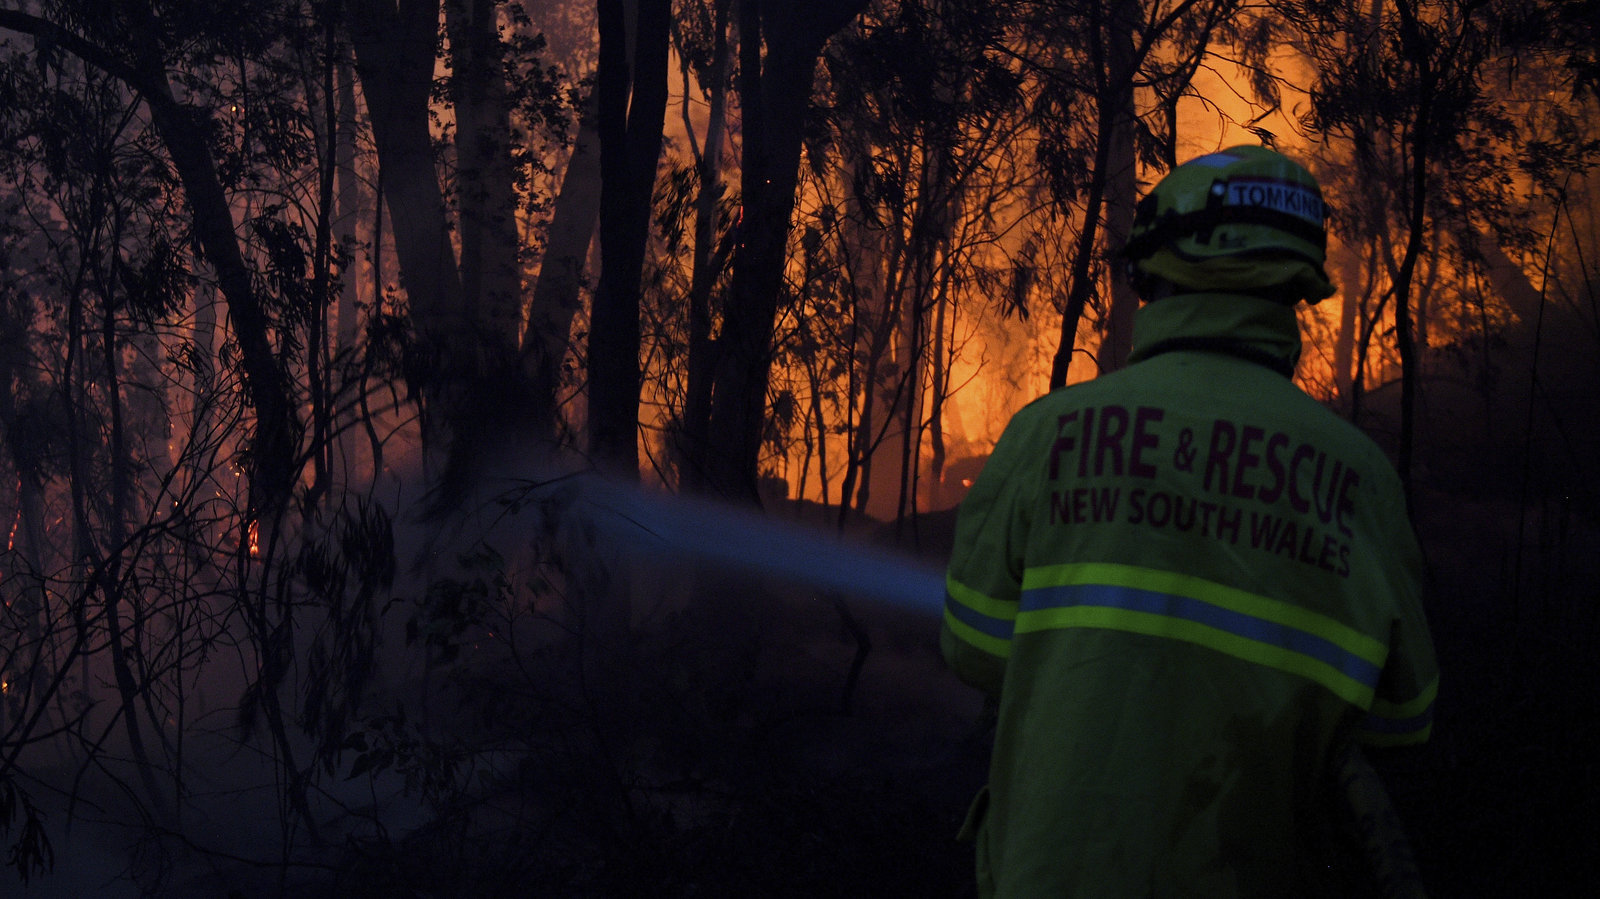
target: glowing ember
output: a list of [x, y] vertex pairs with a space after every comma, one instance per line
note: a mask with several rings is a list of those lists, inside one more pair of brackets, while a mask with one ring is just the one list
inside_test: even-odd
[[17, 511], [8, 533], [7, 550], [11, 551], [15, 549], [15, 535], [19, 526], [22, 513], [22, 492], [23, 484], [20, 474], [17, 480], [17, 501], [16, 503]]

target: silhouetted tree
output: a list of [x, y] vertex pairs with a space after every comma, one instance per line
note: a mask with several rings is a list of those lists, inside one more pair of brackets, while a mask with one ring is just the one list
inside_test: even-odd
[[[181, 102], [173, 94], [170, 68], [179, 52], [224, 52], [231, 37], [204, 31], [183, 33], [166, 26], [145, 3], [96, 5], [93, 14], [76, 16], [68, 3], [59, 10], [77, 29], [16, 10], [0, 10], [0, 27], [30, 35], [49, 52], [68, 52], [123, 82], [143, 99], [181, 182], [192, 215], [195, 239], [218, 276], [238, 341], [247, 390], [256, 409], [251, 506], [256, 520], [271, 522], [289, 496], [301, 428], [285, 375], [275, 357], [272, 322], [239, 245], [234, 221], [211, 148], [206, 144], [208, 112]], [[208, 41], [197, 49], [183, 42], [197, 40]], [[197, 26], [233, 23], [192, 22]]]
[[[1065, 301], [1060, 340], [1050, 376], [1051, 389], [1065, 384], [1084, 311], [1099, 294], [1100, 284], [1113, 284], [1103, 317], [1109, 329], [1099, 362], [1102, 370], [1119, 367], [1131, 342], [1131, 312], [1137, 301], [1125, 285], [1108, 275], [1132, 219], [1132, 205], [1137, 199], [1136, 162], [1163, 163], [1165, 141], [1151, 139], [1170, 123], [1167, 112], [1185, 92], [1181, 73], [1191, 70], [1208, 53], [1214, 32], [1237, 9], [1237, 0], [1176, 0], [1169, 2], [1068, 3], [1041, 3], [1033, 7], [1036, 39], [1041, 43], [1034, 57], [1043, 85], [1038, 102], [1039, 126], [1043, 136], [1040, 162], [1061, 206], [1082, 208]], [[1167, 90], [1152, 107], [1141, 104], [1138, 91], [1147, 86]]]
[[601, 271], [591, 313], [588, 357], [590, 450], [604, 467], [630, 479], [638, 477], [640, 289], [667, 101], [668, 54], [671, 17], [671, 0], [640, 0], [631, 28], [622, 0], [601, 0], [598, 6], [600, 57], [597, 79], [601, 165]]
[[[1486, 234], [1508, 246], [1528, 247], [1534, 235], [1523, 223], [1525, 208], [1516, 188], [1524, 160], [1538, 159], [1540, 142], [1501, 98], [1515, 94], [1516, 57], [1550, 45], [1553, 35], [1535, 35], [1518, 25], [1528, 16], [1523, 5], [1396, 0], [1371, 4], [1316, 4], [1286, 6], [1284, 19], [1306, 34], [1302, 42], [1317, 71], [1308, 121], [1319, 133], [1349, 144], [1354, 188], [1350, 197], [1361, 211], [1342, 220], [1348, 238], [1369, 227], [1378, 249], [1372, 257], [1382, 290], [1356, 343], [1358, 351], [1382, 315], [1391, 320], [1401, 369], [1398, 468], [1409, 483], [1415, 451], [1416, 412], [1422, 362], [1429, 343], [1429, 294], [1421, 274], [1438, 271], [1437, 262], [1455, 252], [1456, 265], [1450, 279], [1458, 285], [1482, 255], [1477, 245]], [[1365, 34], [1362, 48], [1342, 52], [1338, 34]], [[1359, 365], [1352, 393], [1354, 411], [1359, 413], [1362, 384]], [[1397, 189], [1397, 196], [1379, 195], [1380, 185]]]
[[939, 478], [945, 436], [942, 420], [955, 323], [963, 313], [972, 321], [1006, 308], [1017, 297], [1004, 282], [1027, 251], [1002, 235], [1039, 226], [1038, 204], [1031, 203], [1017, 148], [1025, 143], [1022, 77], [1004, 46], [1020, 18], [986, 4], [936, 2], [907, 4], [865, 18], [860, 32], [841, 39], [829, 50], [830, 93], [826, 104], [831, 146], [813, 138], [810, 192], [816, 193], [819, 214], [808, 220], [807, 268], [820, 247], [838, 275], [801, 282], [808, 304], [838, 304], [838, 324], [804, 323], [811, 341], [827, 328], [841, 342], [828, 351], [850, 374], [840, 398], [848, 439], [844, 452], [841, 506], [865, 512], [878, 488], [876, 512], [898, 518], [916, 508], [924, 440], [932, 443], [931, 478]]
[[740, 186], [743, 209], [731, 283], [724, 310], [714, 373], [708, 439], [704, 457], [690, 463], [704, 471], [711, 491], [746, 501], [757, 502], [757, 475], [772, 358], [772, 340], [781, 291], [804, 133], [819, 55], [826, 41], [863, 11], [869, 0], [821, 0], [801, 5], [769, 0], [743, 0], [739, 5], [739, 89], [742, 132]]
[[[680, 481], [692, 489], [704, 489], [707, 480], [701, 467], [708, 447], [715, 358], [721, 343], [712, 337], [714, 294], [723, 284], [740, 222], [729, 220], [724, 169], [728, 164], [727, 149], [730, 111], [733, 101], [733, 53], [735, 42], [730, 35], [734, 0], [713, 0], [709, 7], [697, 3], [679, 22], [680, 57], [687, 71], [691, 69], [709, 108], [704, 139], [692, 144], [695, 191], [692, 224], [693, 245], [686, 305], [686, 353], [683, 396], [675, 460], [682, 468]], [[686, 110], [685, 130], [695, 134]]]

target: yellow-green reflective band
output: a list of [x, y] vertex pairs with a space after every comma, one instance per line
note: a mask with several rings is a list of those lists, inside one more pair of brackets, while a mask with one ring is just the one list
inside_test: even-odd
[[1389, 719], [1408, 719], [1417, 717], [1427, 712], [1436, 699], [1439, 685], [1438, 677], [1435, 677], [1415, 698], [1403, 703], [1395, 703], [1378, 698], [1374, 699], [1371, 709], [1372, 715]]
[[1181, 640], [1312, 680], [1359, 708], [1368, 708], [1387, 650], [1381, 643], [1329, 618], [1288, 604], [1185, 575], [1119, 565], [1092, 563], [1031, 569], [1024, 574], [1021, 609], [1017, 617], [1016, 633], [1075, 627], [1109, 628]]
[[1381, 641], [1336, 620], [1293, 604], [1250, 593], [1200, 578], [1175, 572], [1108, 563], [1078, 563], [1029, 569], [1024, 573], [1022, 589], [1028, 591], [1045, 587], [1090, 584], [1127, 587], [1196, 599], [1218, 607], [1315, 635], [1380, 669], [1388, 656], [1388, 647]]
[[1403, 703], [1395, 703], [1375, 698], [1370, 712], [1363, 723], [1360, 738], [1368, 744], [1382, 746], [1412, 744], [1426, 741], [1431, 733], [1434, 711], [1433, 703], [1437, 694], [1438, 680], [1436, 677], [1416, 698]]
[[944, 618], [945, 623], [952, 634], [962, 641], [993, 656], [1003, 659], [1009, 658], [1012, 644], [1009, 639], [997, 638], [974, 628], [962, 621], [952, 613], [951, 606], [947, 603]]
[[944, 619], [951, 632], [966, 643], [1000, 658], [1009, 658], [1015, 616], [1017, 607], [1016, 603], [996, 600], [970, 588], [947, 575]]
[[1011, 622], [1016, 617], [1017, 605], [1015, 601], [1006, 601], [994, 599], [967, 586], [946, 574], [946, 596], [976, 613], [990, 619], [1006, 622], [1005, 630], [1009, 632]]

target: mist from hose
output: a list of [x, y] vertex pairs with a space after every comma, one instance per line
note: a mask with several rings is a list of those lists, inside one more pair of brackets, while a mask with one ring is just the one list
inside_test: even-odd
[[836, 535], [703, 498], [664, 494], [587, 475], [568, 480], [562, 489], [564, 511], [593, 528], [597, 538], [630, 555], [658, 558], [674, 563], [690, 562], [880, 603], [931, 616], [942, 616], [944, 604], [944, 572], [909, 556], [846, 540]]

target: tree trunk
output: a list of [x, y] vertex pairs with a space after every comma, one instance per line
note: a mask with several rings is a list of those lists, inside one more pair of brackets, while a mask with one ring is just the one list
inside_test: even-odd
[[913, 250], [919, 256], [915, 266], [913, 293], [903, 342], [904, 356], [902, 363], [906, 381], [899, 418], [902, 432], [899, 438], [900, 455], [898, 469], [899, 480], [894, 519], [898, 523], [917, 508], [915, 492], [920, 461], [923, 374], [927, 343], [927, 312], [931, 304], [927, 298], [931, 290], [931, 261], [923, 257], [933, 253], [932, 240], [925, 234], [922, 239], [930, 245]]
[[623, 0], [599, 0], [600, 66], [598, 81], [601, 154], [601, 274], [591, 316], [588, 366], [590, 451], [603, 467], [624, 478], [637, 479], [640, 375], [640, 302], [644, 258], [649, 237], [654, 183], [661, 149], [667, 94], [671, 0], [639, 0], [631, 65], [626, 49], [627, 23]]
[[710, 102], [704, 150], [698, 162], [699, 179], [695, 226], [695, 243], [688, 309], [689, 335], [686, 394], [683, 409], [680, 454], [684, 483], [697, 491], [707, 488], [707, 474], [702, 467], [706, 458], [711, 402], [718, 344], [711, 338], [711, 308], [713, 291], [727, 264], [736, 233], [728, 235], [720, 245], [715, 245], [717, 203], [723, 192], [722, 172], [725, 123], [728, 102], [727, 73], [731, 61], [728, 36], [730, 0], [718, 0], [715, 8], [712, 67], [708, 75]]
[[459, 214], [460, 265], [464, 303], [480, 342], [496, 369], [517, 356], [522, 290], [516, 221], [517, 201], [511, 139], [512, 131], [496, 0], [447, 0], [445, 6], [452, 61], [451, 95], [456, 121], [456, 195]]
[[[871, 505], [883, 478], [878, 453], [896, 425], [897, 400], [904, 382], [903, 369], [897, 369], [894, 351], [901, 333], [900, 321], [905, 297], [904, 261], [906, 242], [904, 232], [871, 224], [860, 227], [850, 243], [860, 249], [853, 279], [856, 284], [852, 306], [851, 371], [861, 365], [861, 377], [856, 386], [860, 396], [860, 412], [850, 447], [841, 512], [848, 506], [865, 515], [879, 511]], [[877, 214], [874, 210], [862, 209], [848, 220], [864, 224]]]
[[311, 408], [311, 439], [313, 482], [307, 493], [306, 507], [314, 506], [330, 487], [333, 468], [333, 435], [338, 429], [332, 419], [332, 406], [328, 317], [334, 273], [333, 245], [334, 203], [338, 152], [337, 137], [340, 131], [336, 79], [337, 69], [335, 23], [330, 17], [324, 21], [324, 41], [318, 90], [308, 89], [308, 97], [314, 95], [323, 115], [320, 130], [315, 115], [311, 117], [318, 147], [318, 201], [315, 211], [311, 296], [312, 309], [307, 324], [306, 349], [307, 381]]
[[1411, 4], [1403, 1], [1396, 4], [1400, 17], [1401, 46], [1419, 70], [1418, 104], [1409, 156], [1410, 171], [1407, 245], [1392, 288], [1395, 305], [1396, 341], [1401, 363], [1401, 422], [1396, 467], [1405, 489], [1408, 507], [1411, 501], [1411, 470], [1414, 447], [1414, 430], [1417, 366], [1411, 301], [1413, 276], [1423, 248], [1428, 188], [1428, 169], [1431, 164], [1433, 117], [1432, 101], [1438, 84], [1437, 74], [1429, 62], [1425, 40]]
[[[937, 347], [941, 345], [930, 333], [931, 326], [942, 329], [942, 263], [949, 249], [954, 221], [955, 168], [946, 148], [926, 141], [915, 214], [909, 234], [908, 253], [911, 305], [902, 340], [907, 381], [901, 412], [904, 432], [901, 440], [900, 479], [895, 518], [897, 525], [909, 514], [917, 514], [923, 424], [922, 419], [925, 391], [932, 382], [923, 376], [927, 368], [930, 343]], [[938, 324], [930, 326], [927, 314], [939, 307]], [[941, 377], [942, 363], [935, 359], [932, 378]]]
[[1133, 343], [1133, 323], [1140, 300], [1119, 268], [1118, 256], [1130, 235], [1138, 193], [1136, 141], [1137, 119], [1132, 85], [1135, 74], [1134, 18], [1140, 11], [1140, 4], [1134, 0], [1120, 0], [1110, 7], [1107, 23], [1108, 63], [1113, 97], [1108, 111], [1111, 120], [1101, 123], [1109, 132], [1110, 145], [1107, 160], [1104, 249], [1108, 264], [1107, 278], [1110, 300], [1104, 337], [1099, 358], [1101, 370], [1109, 372], [1124, 368]]
[[1357, 313], [1358, 297], [1365, 296], [1365, 290], [1357, 286], [1362, 283], [1360, 260], [1356, 252], [1346, 244], [1339, 258], [1341, 288], [1340, 297], [1341, 307], [1339, 328], [1336, 336], [1332, 362], [1334, 383], [1339, 402], [1347, 414], [1352, 410], [1353, 360], [1358, 317]]
[[429, 128], [429, 104], [432, 87], [439, 8], [439, 0], [349, 0], [349, 31], [356, 51], [356, 67], [367, 103], [397, 255], [413, 321], [426, 352], [438, 355], [464, 328], [461, 285]]
[[[1078, 326], [1090, 297], [1096, 293], [1098, 280], [1094, 275], [1094, 263], [1102, 245], [1102, 214], [1108, 203], [1107, 193], [1119, 188], [1113, 181], [1112, 164], [1121, 164], [1119, 123], [1132, 105], [1130, 59], [1124, 59], [1125, 49], [1116, 37], [1126, 32], [1117, 9], [1108, 10], [1092, 3], [1088, 23], [1091, 59], [1097, 78], [1095, 102], [1096, 120], [1094, 168], [1091, 174], [1081, 231], [1075, 248], [1058, 347], [1053, 360], [1049, 389], [1064, 387], [1076, 344]], [[1096, 360], [1101, 371], [1108, 370], [1107, 344], [1103, 340], [1101, 357]], [[1125, 48], [1127, 57], [1132, 57], [1131, 48]]]
[[740, 5], [740, 86], [744, 138], [741, 188], [744, 205], [742, 243], [733, 262], [733, 279], [723, 323], [722, 344], [714, 375], [710, 434], [704, 463], [712, 490], [729, 497], [758, 503], [757, 476], [772, 354], [772, 341], [798, 175], [805, 117], [809, 104], [817, 57], [828, 38], [851, 21], [867, 4], [867, 0], [821, 0], [803, 5], [768, 0], [743, 0]]
[[[334, 138], [337, 187], [337, 206], [334, 219], [336, 240], [352, 254], [356, 245], [357, 223], [361, 217], [363, 188], [357, 172], [357, 116], [354, 85], [354, 73], [347, 59], [341, 59], [335, 68], [338, 113]], [[346, 350], [356, 345], [360, 335], [359, 306], [359, 286], [354, 265], [348, 261], [341, 272], [341, 282], [336, 315], [337, 325], [337, 349]]]
[[591, 91], [580, 110], [577, 134], [555, 202], [547, 233], [547, 240], [533, 294], [521, 351], [523, 370], [529, 380], [534, 432], [549, 440], [558, 432], [558, 413], [563, 363], [571, 342], [572, 324], [581, 306], [581, 290], [600, 211], [601, 185], [596, 92]]
[[932, 338], [931, 356], [933, 368], [930, 380], [929, 434], [930, 438], [930, 493], [934, 506], [941, 509], [948, 504], [943, 482], [947, 455], [944, 416], [944, 408], [950, 393], [951, 364], [955, 361], [955, 354], [946, 347], [946, 334], [951, 325], [946, 320], [955, 317], [950, 289], [951, 269], [947, 266], [941, 277], [937, 295]]
[[[914, 329], [919, 297], [916, 275], [921, 260], [911, 254], [920, 251], [920, 219], [927, 211], [920, 203], [912, 208], [909, 227], [903, 209], [888, 213], [889, 227], [880, 229], [876, 223], [877, 209], [865, 209], [863, 221], [874, 221], [862, 230], [862, 281], [874, 291], [869, 297], [879, 300], [875, 308], [869, 307], [870, 326], [865, 354], [869, 362], [863, 385], [862, 433], [857, 445], [860, 461], [860, 484], [854, 505], [859, 513], [894, 519], [901, 481], [899, 468], [908, 437], [905, 429], [907, 404], [915, 390], [916, 362]], [[900, 176], [908, 176], [908, 162], [902, 158]], [[870, 160], [873, 151], [863, 154]]]
[[[141, 596], [128, 593], [122, 574], [124, 560], [123, 551], [128, 539], [132, 477], [122, 397], [121, 348], [118, 343], [115, 313], [108, 297], [103, 297], [100, 349], [103, 355], [101, 373], [109, 388], [105, 391], [106, 447], [109, 475], [107, 504], [100, 530], [105, 534], [104, 553], [96, 550], [91, 567], [100, 573], [100, 587], [108, 648], [121, 705], [122, 723], [129, 742], [129, 752], [138, 770], [140, 781], [159, 816], [169, 819], [172, 808], [148, 747], [140, 720], [140, 698], [148, 704], [147, 681], [135, 675], [134, 664], [144, 658]], [[77, 526], [87, 527], [89, 521], [81, 486], [74, 490]], [[151, 716], [155, 734], [160, 737], [160, 718]], [[124, 602], [131, 621], [123, 624]], [[84, 471], [75, 469], [73, 479], [83, 478]], [[81, 540], [80, 545], [90, 546], [93, 541]]]
[[1091, 176], [1083, 222], [1073, 257], [1073, 263], [1069, 278], [1069, 292], [1063, 315], [1057, 350], [1053, 358], [1052, 369], [1048, 386], [1052, 390], [1065, 386], [1068, 372], [1076, 344], [1078, 325], [1094, 288], [1091, 270], [1097, 239], [1101, 207], [1106, 189], [1105, 177], [1106, 161], [1109, 157], [1109, 141], [1103, 134], [1096, 142], [1095, 169]]
[[[0, 703], [0, 737], [10, 740], [17, 717], [29, 713], [41, 698], [39, 686], [49, 679], [43, 666], [45, 625], [43, 615], [49, 603], [45, 585], [45, 549], [44, 440], [43, 403], [31, 398], [19, 406], [13, 385], [27, 385], [29, 394], [39, 389], [26, 368], [20, 365], [24, 354], [12, 352], [10, 333], [0, 340], [0, 435], [16, 476], [17, 507], [14, 520], [2, 523], [8, 530], [8, 547], [15, 550], [23, 564], [8, 571], [6, 625], [15, 628], [4, 671], [0, 672], [11, 686]], [[19, 335], [27, 331], [9, 314], [5, 325], [16, 327]]]
[[206, 259], [214, 269], [240, 349], [247, 391], [257, 416], [251, 458], [250, 518], [268, 528], [290, 498], [301, 425], [290, 398], [288, 381], [278, 363], [269, 320], [239, 246], [231, 211], [197, 112], [177, 104], [154, 47], [147, 44], [139, 47], [139, 65], [146, 84], [142, 88], [152, 114], [152, 121], [167, 147], [192, 210], [196, 238]]
[[451, 0], [453, 64], [458, 67], [451, 91], [456, 102], [458, 159], [461, 163], [461, 244], [469, 264], [459, 267], [430, 130], [430, 106], [440, 6], [438, 0], [351, 0], [349, 28], [356, 51], [356, 68], [367, 100], [400, 271], [417, 340], [409, 359], [410, 376], [423, 391], [425, 440], [429, 450], [445, 449], [444, 465], [433, 488], [433, 511], [441, 511], [467, 492], [485, 462], [527, 433], [532, 406], [516, 349], [521, 297], [504, 81], [494, 4], [488, 0]]

